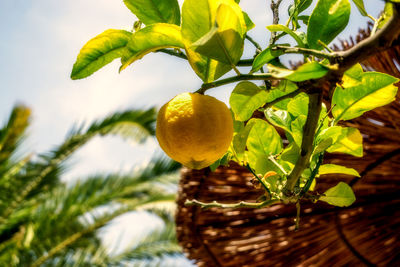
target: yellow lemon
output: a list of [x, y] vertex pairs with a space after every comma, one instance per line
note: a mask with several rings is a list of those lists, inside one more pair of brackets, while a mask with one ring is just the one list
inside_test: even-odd
[[194, 93], [183, 93], [176, 96], [162, 107], [158, 113], [156, 131], [156, 136], [161, 147], [171, 158], [190, 168], [199, 169], [209, 166], [225, 154], [231, 142], [233, 135], [233, 121], [229, 110], [225, 104], [213, 97]]

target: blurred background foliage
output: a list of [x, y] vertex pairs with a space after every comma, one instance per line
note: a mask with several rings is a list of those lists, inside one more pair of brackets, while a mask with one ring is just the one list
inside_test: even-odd
[[[154, 108], [146, 110], [130, 110], [114, 113], [89, 125], [85, 124], [73, 127], [62, 144], [47, 153], [38, 155], [26, 152], [23, 148], [27, 129], [30, 123], [30, 109], [22, 105], [16, 105], [0, 130], [0, 266], [127, 266], [159, 266], [163, 261], [163, 265], [177, 266], [173, 262], [184, 257], [176, 239], [173, 209], [165, 208], [174, 204], [180, 165], [161, 155], [157, 155], [146, 166], [126, 174], [117, 173], [107, 174], [98, 174], [66, 184], [59, 178], [68, 166], [67, 161], [72, 154], [96, 136], [117, 135], [140, 142], [154, 135], [156, 112]], [[148, 232], [132, 242], [130, 246], [114, 251], [103, 244], [98, 234], [115, 218], [125, 213], [139, 210], [153, 214], [163, 220], [163, 226]]]

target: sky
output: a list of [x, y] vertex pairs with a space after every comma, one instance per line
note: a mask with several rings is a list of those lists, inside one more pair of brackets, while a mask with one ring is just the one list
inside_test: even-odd
[[[118, 110], [137, 108], [159, 107], [179, 93], [197, 90], [201, 85], [201, 81], [194, 73], [187, 62], [161, 53], [151, 53], [118, 74], [119, 62], [115, 61], [86, 79], [73, 81], [69, 78], [73, 64], [82, 46], [90, 39], [109, 28], [130, 30], [136, 18], [125, 6], [122, 1], [98, 0], [70, 0], [66, 1], [44, 0], [0, 0], [0, 32], [1, 36], [0, 49], [0, 123], [4, 123], [15, 103], [22, 103], [32, 108], [33, 118], [27, 142], [27, 151], [42, 153], [61, 143], [74, 123], [89, 122]], [[62, 178], [68, 182], [83, 178], [90, 174], [131, 170], [146, 163], [159, 149], [156, 141], [151, 139], [143, 145], [129, 144], [117, 137], [96, 138], [74, 155], [71, 161], [71, 167]], [[250, 31], [249, 35], [256, 39], [265, 49], [269, 34], [264, 26], [271, 24], [272, 18], [265, 0], [242, 0], [241, 5], [256, 24], [256, 28]], [[160, 223], [143, 214], [135, 214], [118, 221], [107, 236], [109, 242], [128, 232], [133, 235], [144, 230], [143, 226], [152, 221], [154, 226]], [[340, 35], [340, 39], [345, 39], [366, 25], [367, 19], [361, 17], [353, 4], [352, 17], [346, 30]], [[211, 90], [210, 94], [227, 103], [234, 84]], [[364, 0], [368, 12], [377, 17], [383, 5], [383, 1]], [[284, 0], [281, 8], [282, 24], [286, 22], [288, 0]], [[244, 50], [247, 57], [252, 57], [254, 48]]]

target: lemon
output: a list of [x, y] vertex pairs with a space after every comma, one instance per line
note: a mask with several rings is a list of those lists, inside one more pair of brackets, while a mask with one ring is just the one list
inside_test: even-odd
[[195, 93], [183, 93], [176, 96], [162, 107], [158, 113], [156, 129], [156, 136], [161, 147], [171, 158], [190, 168], [199, 169], [206, 167], [210, 165], [223, 156], [229, 147], [233, 134], [233, 123], [230, 111], [224, 103], [211, 96], [203, 95]]

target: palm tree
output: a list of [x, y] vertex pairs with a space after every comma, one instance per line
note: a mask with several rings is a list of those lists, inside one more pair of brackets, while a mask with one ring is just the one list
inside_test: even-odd
[[[14, 108], [6, 124], [0, 130], [0, 266], [120, 266], [127, 263], [154, 266], [167, 256], [182, 256], [181, 249], [176, 242], [174, 221], [171, 213], [159, 207], [158, 203], [167, 201], [173, 203], [180, 165], [163, 156], [155, 157], [145, 168], [126, 175], [120, 174], [96, 175], [72, 184], [65, 184], [59, 179], [65, 168], [65, 162], [73, 153], [97, 135], [117, 134], [141, 142], [147, 137], [154, 135], [156, 113], [155, 109], [141, 110], [130, 110], [113, 114], [101, 120], [96, 121], [87, 126], [74, 127], [62, 144], [46, 154], [37, 155], [21, 153], [20, 148], [23, 143], [26, 129], [29, 124], [30, 111], [27, 107], [20, 105]], [[96, 234], [119, 215], [140, 209], [146, 210], [160, 217], [164, 222], [164, 227], [151, 232], [142, 239], [138, 240], [124, 251], [111, 255]]]

